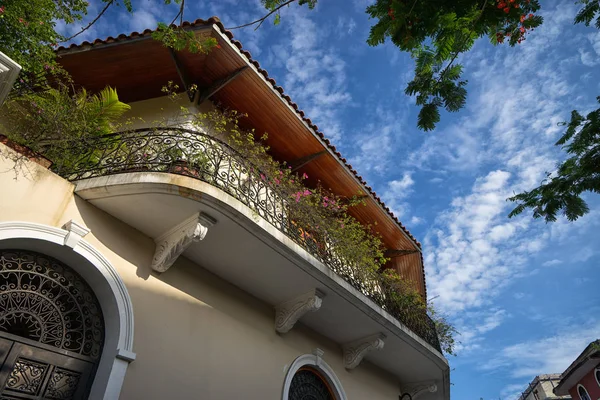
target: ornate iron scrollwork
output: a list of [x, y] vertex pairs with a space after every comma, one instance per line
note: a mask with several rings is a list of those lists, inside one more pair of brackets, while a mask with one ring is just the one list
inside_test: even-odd
[[0, 255], [0, 331], [23, 337], [58, 348], [78, 353], [96, 360], [100, 357], [104, 338], [104, 322], [101, 309], [92, 290], [77, 273], [57, 260], [41, 254], [17, 250], [1, 250]]
[[317, 373], [309, 369], [300, 369], [293, 377], [290, 387], [288, 399], [291, 400], [333, 400], [335, 399], [328, 386]]

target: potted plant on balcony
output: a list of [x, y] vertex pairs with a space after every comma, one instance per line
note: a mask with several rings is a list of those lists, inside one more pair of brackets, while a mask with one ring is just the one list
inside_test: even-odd
[[166, 151], [166, 155], [170, 162], [167, 172], [194, 177], [203, 180], [208, 180], [214, 171], [214, 169], [208, 157], [204, 152], [191, 150], [186, 152], [178, 147], [172, 147]]

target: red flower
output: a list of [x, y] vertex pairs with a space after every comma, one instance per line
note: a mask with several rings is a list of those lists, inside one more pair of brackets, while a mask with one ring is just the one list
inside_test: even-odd
[[525, 33], [525, 28], [524, 27], [520, 27], [520, 29], [521, 33]]
[[534, 15], [531, 13], [528, 15], [528, 18], [533, 18]]
[[506, 13], [509, 13], [510, 12], [510, 8], [508, 7], [506, 7], [502, 10]]
[[5, 9], [3, 5], [1, 8], [0, 6], [0, 15], [3, 14]]
[[525, 15], [521, 15], [520, 20], [521, 23], [523, 23], [525, 19]]
[[388, 16], [390, 16], [393, 21], [395, 18], [393, 9], [390, 8], [388, 11]]

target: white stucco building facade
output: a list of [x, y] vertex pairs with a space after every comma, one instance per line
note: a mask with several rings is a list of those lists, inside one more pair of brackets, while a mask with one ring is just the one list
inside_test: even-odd
[[[281, 126], [278, 132], [269, 131], [274, 154], [307, 170], [309, 175], [338, 182], [340, 190], [362, 190], [368, 204], [361, 218], [381, 219], [392, 267], [413, 280], [422, 294], [426, 296], [420, 245], [389, 212], [375, 194], [272, 82], [215, 19], [187, 24], [201, 35], [211, 35], [219, 41], [219, 52], [202, 56], [170, 54], [143, 32], [60, 50], [65, 67], [79, 84], [92, 90], [98, 85], [112, 84], [132, 107], [131, 116], [142, 117], [134, 133], [118, 135], [89, 160], [71, 167], [41, 165], [33, 160], [14, 162], [17, 147], [0, 143], [0, 350], [2, 395], [7, 398], [178, 399], [395, 399], [449, 400], [449, 368], [432, 325], [416, 324], [387, 309], [375, 289], [363, 288], [334, 266], [337, 260], [323, 260], [289, 231], [282, 199], [243, 168], [243, 162], [212, 131], [192, 132], [183, 122], [170, 120], [182, 104], [194, 113], [221, 107], [231, 95], [231, 108], [255, 107], [255, 113], [247, 112], [249, 123], [261, 130], [263, 121]], [[163, 143], [173, 136], [203, 150], [212, 164], [210, 175], [157, 161], [152, 152], [154, 140]], [[235, 72], [209, 84], [203, 83], [199, 92], [181, 95], [176, 105], [151, 87], [172, 77], [165, 70], [180, 78], [184, 86], [230, 64]], [[108, 155], [116, 147], [147, 158], [133, 166]], [[148, 65], [129, 71], [130, 63], [145, 54]], [[285, 156], [297, 148], [308, 151], [299, 161]], [[150, 129], [159, 117], [176, 125]], [[163, 69], [154, 68], [153, 63], [165, 63]]]

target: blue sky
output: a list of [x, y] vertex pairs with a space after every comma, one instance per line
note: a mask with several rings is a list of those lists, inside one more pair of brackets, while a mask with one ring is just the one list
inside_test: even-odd
[[[574, 26], [575, 2], [543, 1], [545, 23], [517, 48], [493, 47], [484, 40], [477, 43], [473, 52], [461, 58], [469, 81], [467, 107], [458, 113], [442, 115], [442, 121], [434, 132], [425, 133], [416, 129], [417, 108], [403, 90], [413, 71], [413, 61], [390, 44], [371, 49], [365, 42], [371, 24], [364, 12], [368, 0], [321, 0], [315, 10], [300, 9], [284, 10], [279, 27], [266, 22], [257, 32], [250, 28], [233, 33], [354, 165], [419, 240], [423, 241], [429, 295], [461, 332], [458, 356], [451, 358], [452, 399], [515, 399], [536, 374], [562, 372], [590, 341], [600, 336], [600, 237], [600, 196], [587, 196], [593, 212], [573, 224], [563, 220], [548, 225], [525, 216], [508, 220], [511, 204], [504, 200], [513, 193], [534, 187], [562, 156], [553, 145], [563, 130], [557, 123], [568, 119], [571, 109], [590, 111], [600, 91], [600, 32], [592, 27]], [[132, 17], [114, 11], [78, 39], [84, 40], [151, 28], [167, 13], [160, 3], [144, 0], [133, 3], [137, 10]], [[191, 4], [185, 13], [188, 20], [217, 14], [228, 28], [250, 21], [264, 14], [258, 1], [209, 0]]]

